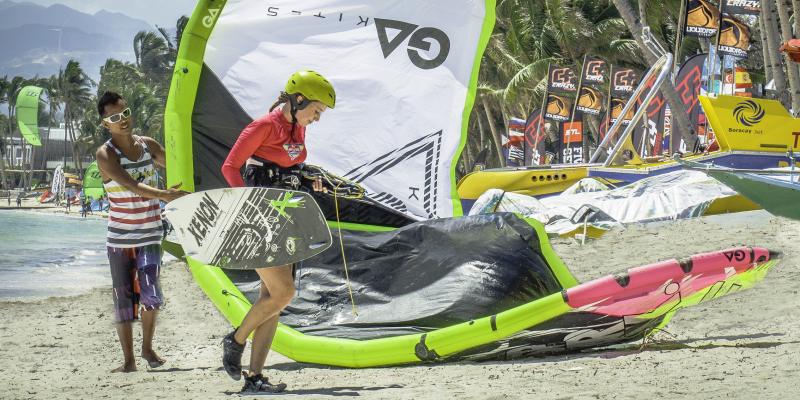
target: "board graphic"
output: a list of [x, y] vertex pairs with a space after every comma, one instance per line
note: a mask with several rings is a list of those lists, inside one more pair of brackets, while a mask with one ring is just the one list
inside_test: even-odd
[[319, 206], [308, 193], [270, 188], [226, 188], [198, 192], [177, 199], [167, 204], [165, 214], [174, 227], [186, 255], [204, 263], [228, 269], [252, 269], [289, 264], [307, 259], [327, 249], [332, 243], [331, 235]]

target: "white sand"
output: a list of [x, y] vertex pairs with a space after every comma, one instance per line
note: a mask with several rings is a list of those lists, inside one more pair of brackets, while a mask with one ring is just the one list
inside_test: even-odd
[[[665, 333], [657, 334], [658, 342], [639, 349], [641, 343], [582, 354], [504, 362], [455, 363], [355, 370], [299, 364], [273, 353], [268, 360], [272, 379], [290, 384], [286, 398], [434, 399], [451, 398], [506, 399], [642, 399], [646, 398], [725, 399], [800, 399], [800, 303], [797, 286], [800, 281], [800, 222], [772, 217], [762, 211], [729, 216], [720, 216], [658, 225], [632, 227], [580, 246], [571, 240], [556, 240], [555, 248], [581, 282], [640, 264], [743, 244], [767, 247], [785, 252], [784, 261], [755, 288], [678, 312]], [[110, 289], [99, 289], [82, 296], [23, 303], [0, 303], [0, 399], [152, 398], [177, 399], [223, 398], [239, 390], [242, 382], [232, 382], [220, 368], [220, 338], [231, 328], [196, 286], [183, 263], [175, 263], [163, 269], [163, 288], [167, 301], [157, 330], [156, 349], [169, 363], [157, 370], [148, 371], [142, 359], [138, 359], [139, 372], [109, 375], [108, 371], [123, 362], [112, 321]], [[141, 332], [139, 324], [134, 326], [136, 344], [140, 342]]]

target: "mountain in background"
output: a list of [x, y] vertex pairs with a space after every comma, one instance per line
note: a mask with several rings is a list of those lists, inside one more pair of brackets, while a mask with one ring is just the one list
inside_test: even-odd
[[[53, 5], [46, 7], [30, 3], [21, 3], [10, 1], [0, 1], [0, 75], [31, 77], [38, 76], [49, 76], [57, 72], [70, 59], [78, 60], [85, 72], [95, 80], [99, 80], [99, 69], [109, 57], [130, 62], [134, 60], [133, 39], [137, 32], [144, 30], [155, 30], [153, 26], [144, 21], [128, 17], [124, 14], [99, 11], [93, 15], [78, 11], [63, 5]], [[61, 50], [59, 51], [59, 29], [61, 33]]]

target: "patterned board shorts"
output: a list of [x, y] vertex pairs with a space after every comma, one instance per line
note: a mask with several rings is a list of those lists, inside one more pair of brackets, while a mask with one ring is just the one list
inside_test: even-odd
[[140, 305], [147, 311], [158, 310], [163, 303], [163, 297], [159, 282], [161, 258], [161, 246], [156, 244], [133, 248], [125, 248], [107, 247], [108, 256], [111, 270], [115, 316], [116, 322], [129, 322], [137, 319]]

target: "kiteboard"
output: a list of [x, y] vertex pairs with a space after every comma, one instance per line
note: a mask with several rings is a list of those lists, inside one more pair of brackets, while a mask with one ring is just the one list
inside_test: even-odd
[[319, 206], [308, 193], [271, 188], [227, 188], [203, 191], [187, 195], [166, 204], [165, 215], [172, 225], [186, 255], [200, 262], [228, 269], [246, 270], [295, 263], [316, 255], [328, 248], [332, 242], [331, 234]]

